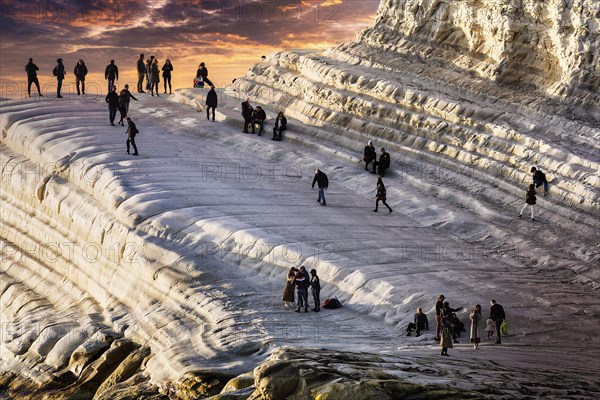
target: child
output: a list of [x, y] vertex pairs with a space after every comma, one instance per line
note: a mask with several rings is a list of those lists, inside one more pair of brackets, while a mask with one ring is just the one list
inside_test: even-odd
[[487, 325], [486, 329], [487, 335], [487, 339], [490, 340], [493, 338], [495, 329], [495, 324], [493, 320], [489, 318], [487, 320]]

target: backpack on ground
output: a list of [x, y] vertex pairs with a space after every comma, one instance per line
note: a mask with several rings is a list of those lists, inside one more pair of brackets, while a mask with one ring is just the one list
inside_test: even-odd
[[325, 300], [323, 303], [323, 308], [328, 309], [334, 309], [341, 308], [342, 306], [341, 302], [336, 298], [338, 297], [333, 297], [335, 298], [330, 298]]
[[204, 82], [203, 78], [201, 76], [197, 76], [194, 80], [193, 83], [193, 87], [196, 88], [203, 88], [205, 83]]

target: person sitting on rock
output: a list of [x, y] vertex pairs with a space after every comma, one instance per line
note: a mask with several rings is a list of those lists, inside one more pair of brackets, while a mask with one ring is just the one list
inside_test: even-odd
[[429, 330], [428, 324], [428, 320], [427, 315], [423, 313], [422, 308], [419, 307], [414, 317], [414, 322], [408, 324], [407, 331], [407, 336], [411, 336], [412, 329], [416, 329], [416, 337], [420, 336], [422, 330]]
[[266, 114], [264, 110], [263, 110], [261, 106], [257, 106], [253, 113], [252, 114], [252, 134], [256, 133], [255, 130], [255, 125], [259, 125], [260, 129], [259, 128], [258, 136], [261, 136], [262, 132], [263, 132], [264, 122], [266, 119]]
[[275, 121], [275, 125], [273, 129], [273, 136], [272, 140], [279, 141], [281, 141], [281, 136], [283, 132], [287, 129], [287, 119], [284, 115], [282, 111], [279, 111]]
[[381, 154], [377, 163], [379, 176], [384, 178], [386, 170], [390, 167], [390, 156], [383, 147], [382, 149], [381, 147]]

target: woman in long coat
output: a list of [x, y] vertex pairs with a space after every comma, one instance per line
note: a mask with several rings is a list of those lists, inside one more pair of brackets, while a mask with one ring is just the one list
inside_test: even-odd
[[298, 270], [294, 267], [290, 267], [292, 268], [288, 271], [286, 283], [283, 292], [282, 301], [284, 301], [286, 307], [293, 306], [295, 301], [295, 296], [294, 292], [295, 290], [294, 283], [294, 279], [296, 274]]
[[158, 91], [158, 87], [160, 80], [160, 70], [158, 64], [158, 60], [159, 59], [155, 58], [151, 66], [151, 94], [153, 97], [155, 92], [157, 97], [159, 97]]
[[474, 349], [478, 349], [478, 346], [481, 340], [481, 334], [480, 336], [481, 328], [483, 325], [483, 318], [481, 312], [481, 306], [477, 303], [470, 314], [471, 325], [470, 332], [470, 340], [473, 345]]

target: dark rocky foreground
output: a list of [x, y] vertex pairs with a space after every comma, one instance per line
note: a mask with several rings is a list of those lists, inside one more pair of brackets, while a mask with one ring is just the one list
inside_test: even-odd
[[203, 398], [216, 399], [329, 399], [349, 400], [358, 399], [472, 399], [501, 396], [501, 392], [488, 388], [468, 390], [444, 385], [420, 384], [411, 382], [410, 376], [421, 374], [436, 376], [441, 370], [420, 366], [410, 361], [396, 363], [392, 360], [370, 354], [333, 352], [325, 350], [279, 349], [269, 359], [250, 372], [238, 376], [198, 371], [187, 374], [167, 388], [160, 388], [151, 384], [148, 376], [144, 371], [144, 364], [150, 354], [147, 348], [139, 348], [129, 340], [114, 340], [108, 349], [85, 367], [80, 377], [74, 380], [74, 374], [66, 374], [40, 391], [33, 382], [5, 373], [0, 380], [0, 388], [8, 398], [48, 399], [96, 399], [100, 400], [151, 399], [196, 399]]

